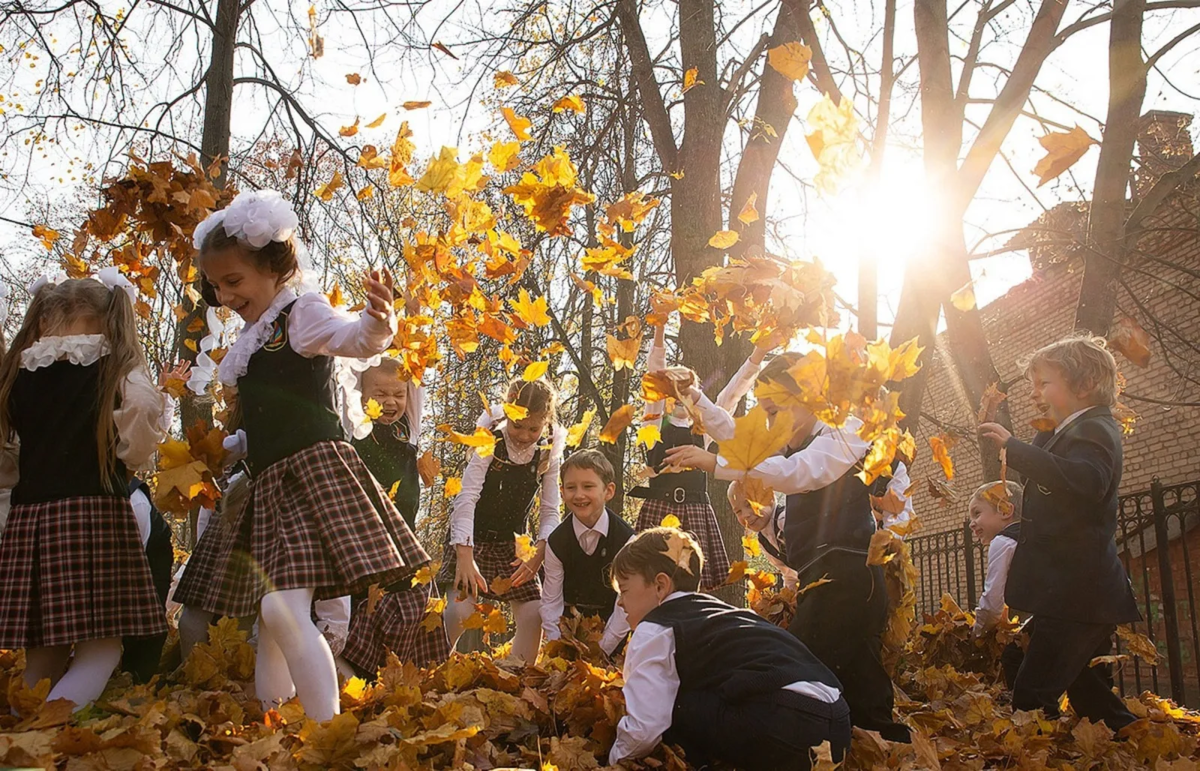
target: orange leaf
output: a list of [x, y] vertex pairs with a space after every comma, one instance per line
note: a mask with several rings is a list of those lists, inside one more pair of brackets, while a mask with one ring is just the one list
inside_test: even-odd
[[1110, 332], [1108, 340], [1113, 348], [1121, 353], [1134, 364], [1139, 367], [1144, 368], [1148, 366], [1151, 358], [1150, 341], [1150, 336], [1136, 321], [1127, 315], [1121, 314]]
[[599, 438], [602, 443], [615, 444], [620, 435], [632, 422], [634, 415], [634, 408], [630, 405], [626, 404], [614, 412], [601, 431]]
[[497, 88], [504, 88], [518, 85], [519, 82], [516, 76], [510, 71], [502, 71], [494, 74], [494, 86]]
[[506, 122], [519, 141], [527, 141], [531, 139], [530, 129], [532, 125], [531, 121], [524, 117], [517, 115], [510, 107], [504, 107], [500, 109]]
[[736, 231], [722, 230], [713, 235], [708, 242], [709, 247], [723, 250], [731, 247], [739, 241], [739, 235]]
[[377, 128], [381, 126], [387, 117], [386, 111], [377, 118], [366, 125], [366, 128]]
[[428, 107], [433, 103], [430, 101], [415, 101], [407, 101], [402, 104], [403, 109], [410, 111], [414, 110], [423, 109]]
[[1039, 178], [1038, 188], [1060, 175], [1082, 158], [1092, 144], [1099, 144], [1081, 128], [1077, 126], [1068, 133], [1052, 132], [1040, 138], [1039, 142], [1048, 153], [1039, 160], [1033, 171]]
[[757, 197], [757, 193], [752, 192], [746, 201], [737, 217], [739, 221], [746, 225], [748, 225], [756, 221], [760, 218], [759, 214], [755, 206]]
[[555, 114], [566, 111], [572, 111], [579, 114], [586, 113], [586, 107], [581, 97], [574, 95], [568, 95], [560, 99], [553, 105], [552, 110]]
[[987, 388], [982, 396], [980, 405], [977, 416], [979, 423], [992, 422], [995, 420], [999, 405], [1007, 398], [1007, 394], [999, 391], [996, 383], [992, 383]]
[[929, 440], [934, 459], [940, 464], [947, 481], [953, 480], [954, 474], [954, 466], [949, 451], [956, 441], [954, 437], [942, 433], [929, 438]]
[[699, 85], [703, 85], [704, 82], [697, 79], [698, 72], [698, 68], [694, 67], [687, 70], [684, 75], [683, 82], [683, 93], [686, 93], [696, 86]]
[[356, 119], [353, 125], [348, 126], [344, 126], [339, 129], [339, 136], [346, 137], [351, 137], [357, 135], [360, 119], [356, 115]]
[[362, 78], [360, 74], [356, 73], [346, 74], [346, 81], [351, 85], [356, 86], [362, 84]]
[[775, 70], [792, 81], [796, 81], [804, 79], [808, 73], [813, 51], [807, 46], [797, 41], [793, 41], [768, 50], [768, 64]]

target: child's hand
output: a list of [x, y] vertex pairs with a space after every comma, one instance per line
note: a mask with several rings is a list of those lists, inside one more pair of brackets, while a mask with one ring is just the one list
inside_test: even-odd
[[1012, 437], [1012, 433], [999, 423], [988, 422], [980, 424], [978, 429], [980, 437], [994, 442], [999, 447], [1004, 447], [1008, 439]]
[[539, 541], [534, 554], [527, 562], [517, 559], [510, 564], [517, 569], [510, 577], [514, 588], [529, 582], [535, 578], [544, 561], [545, 549], [545, 541]]
[[481, 573], [473, 556], [473, 547], [459, 544], [456, 548], [456, 562], [455, 587], [459, 593], [476, 599], [481, 591], [487, 591], [487, 583]]
[[664, 465], [703, 470], [708, 473], [714, 473], [717, 465], [717, 456], [699, 447], [690, 445], [672, 447], [666, 451]]
[[387, 270], [378, 271], [374, 270], [368, 273], [365, 281], [367, 292], [367, 314], [390, 326], [390, 321], [394, 314], [393, 297], [394, 280]]
[[158, 380], [159, 389], [177, 399], [182, 398], [183, 390], [189, 378], [190, 362], [182, 361], [173, 366], [164, 364]]

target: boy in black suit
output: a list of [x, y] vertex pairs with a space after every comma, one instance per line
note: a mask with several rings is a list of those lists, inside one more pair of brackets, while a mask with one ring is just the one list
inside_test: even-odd
[[1025, 478], [1021, 527], [1005, 593], [1009, 607], [1032, 614], [1029, 645], [1013, 686], [1013, 708], [1028, 710], [1040, 708], [1053, 716], [1064, 689], [1077, 713], [1117, 731], [1136, 719], [1112, 691], [1100, 668], [1088, 666], [1093, 657], [1109, 654], [1116, 625], [1140, 620], [1128, 577], [1118, 557], [1115, 538], [1122, 459], [1121, 428], [1110, 412], [1118, 391], [1116, 362], [1100, 338], [1072, 336], [1038, 350], [1022, 365], [1032, 384], [1032, 398], [1039, 409], [1057, 425], [1052, 431], [1040, 431], [1030, 445], [1017, 439], [997, 423], [982, 423], [980, 434], [1005, 448], [1009, 466]]

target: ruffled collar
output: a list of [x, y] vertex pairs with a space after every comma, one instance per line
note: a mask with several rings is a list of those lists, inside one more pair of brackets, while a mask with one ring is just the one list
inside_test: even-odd
[[270, 339], [275, 321], [282, 310], [298, 298], [291, 288], [284, 288], [277, 294], [268, 307], [256, 321], [241, 330], [237, 339], [230, 347], [219, 365], [218, 373], [220, 381], [225, 385], [232, 386], [246, 373], [250, 358]]
[[49, 366], [57, 361], [64, 360], [76, 365], [87, 366], [96, 362], [101, 357], [110, 353], [110, 346], [104, 334], [82, 334], [81, 335], [47, 336], [41, 338], [21, 352], [21, 368], [30, 371]]

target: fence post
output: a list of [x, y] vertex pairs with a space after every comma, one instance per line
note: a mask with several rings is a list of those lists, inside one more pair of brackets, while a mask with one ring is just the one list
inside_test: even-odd
[[963, 610], [974, 611], [977, 602], [976, 589], [975, 553], [973, 541], [973, 535], [970, 528], [970, 519], [963, 519], [963, 537], [967, 575], [966, 579], [967, 589], [967, 607]]
[[1155, 540], [1160, 578], [1160, 594], [1162, 600], [1171, 693], [1171, 698], [1178, 704], [1184, 704], [1185, 690], [1181, 654], [1176, 599], [1169, 550], [1169, 536], [1167, 524], [1167, 515], [1162, 485], [1156, 476], [1151, 483]]

